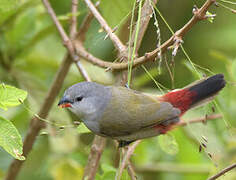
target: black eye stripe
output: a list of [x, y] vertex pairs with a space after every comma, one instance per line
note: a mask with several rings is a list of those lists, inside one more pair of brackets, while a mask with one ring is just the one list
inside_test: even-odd
[[84, 98], [80, 96], [81, 97], [76, 97], [76, 101], [80, 101]]

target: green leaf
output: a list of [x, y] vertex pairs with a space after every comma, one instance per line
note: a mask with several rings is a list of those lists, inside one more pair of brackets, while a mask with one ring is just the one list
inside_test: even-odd
[[160, 146], [162, 150], [168, 154], [174, 155], [178, 153], [178, 145], [176, 141], [174, 136], [170, 134], [164, 134], [166, 135], [162, 135], [158, 136], [158, 141]]
[[16, 106], [20, 104], [25, 100], [27, 96], [27, 92], [23, 90], [16, 88], [12, 86], [1, 84], [0, 85], [0, 108], [7, 110], [8, 107]]
[[78, 132], [81, 133], [87, 133], [92, 132], [83, 124], [85, 123], [81, 123], [77, 128]]
[[10, 154], [15, 158], [19, 160], [25, 160], [25, 157], [22, 155], [23, 151], [23, 146], [21, 137], [19, 133], [13, 124], [9, 121], [0, 116], [0, 146], [1, 146]]

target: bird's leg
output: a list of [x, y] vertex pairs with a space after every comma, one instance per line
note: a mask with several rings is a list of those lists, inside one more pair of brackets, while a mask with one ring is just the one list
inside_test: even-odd
[[119, 146], [117, 147], [121, 148], [126, 146], [133, 142], [134, 142], [134, 140], [132, 141], [125, 141], [121, 140], [120, 142], [119, 140]]

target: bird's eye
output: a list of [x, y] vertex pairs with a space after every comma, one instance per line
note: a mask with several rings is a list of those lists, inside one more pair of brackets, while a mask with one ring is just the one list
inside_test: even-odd
[[76, 97], [76, 101], [80, 101], [84, 98], [80, 96], [78, 97]]

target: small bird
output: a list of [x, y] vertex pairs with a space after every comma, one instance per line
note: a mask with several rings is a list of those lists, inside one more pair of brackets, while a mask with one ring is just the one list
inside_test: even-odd
[[183, 115], [188, 110], [192, 108], [208, 102], [214, 98], [220, 90], [224, 87], [226, 83], [222, 74], [219, 74], [200, 80], [181, 89], [171, 91], [162, 96], [157, 96], [136, 91], [128, 88], [116, 86], [106, 86], [93, 82], [82, 82], [69, 87], [65, 92], [58, 105], [59, 107], [68, 108], [93, 132], [98, 135], [115, 139], [119, 141], [119, 147], [125, 146], [136, 140], [156, 136], [165, 133], [173, 128], [173, 126], [179, 122], [179, 117]]

